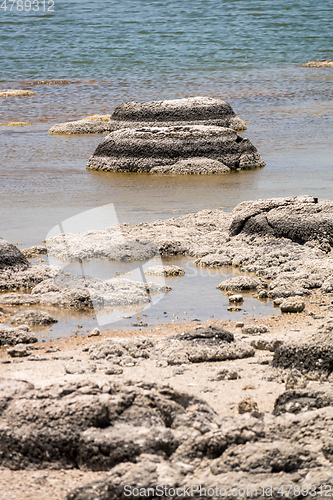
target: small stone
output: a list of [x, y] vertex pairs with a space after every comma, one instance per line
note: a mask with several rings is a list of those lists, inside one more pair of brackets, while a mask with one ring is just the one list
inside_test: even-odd
[[241, 414], [256, 412], [260, 411], [259, 410], [258, 405], [251, 397], [249, 397], [240, 401], [238, 405], [238, 413]]

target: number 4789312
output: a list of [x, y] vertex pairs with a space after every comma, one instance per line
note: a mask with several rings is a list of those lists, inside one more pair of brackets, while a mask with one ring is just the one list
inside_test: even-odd
[[0, 9], [6, 12], [8, 11], [27, 12], [31, 11], [38, 12], [38, 11], [45, 12], [54, 12], [54, 0], [5, 0], [0, 4]]

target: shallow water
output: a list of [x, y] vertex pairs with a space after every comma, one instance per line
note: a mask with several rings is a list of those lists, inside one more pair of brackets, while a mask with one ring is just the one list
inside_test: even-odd
[[[207, 208], [223, 207], [228, 211], [244, 200], [281, 196], [308, 194], [333, 199], [333, 141], [332, 68], [303, 68], [301, 64], [311, 59], [332, 58], [332, 1], [307, 1], [223, 0], [145, 1], [136, 2], [132, 0], [99, 2], [54, 0], [54, 12], [0, 12], [0, 88], [24, 88], [34, 90], [35, 96], [0, 99], [0, 123], [15, 121], [31, 122], [32, 126], [16, 127], [0, 126], [0, 210], [0, 235], [12, 242], [20, 242], [25, 247], [40, 243], [53, 226], [74, 215], [98, 206], [113, 203], [120, 222], [135, 223], [173, 217]], [[157, 176], [92, 172], [85, 169], [86, 162], [103, 136], [60, 137], [47, 134], [47, 130], [55, 123], [79, 118], [94, 113], [111, 113], [117, 104], [130, 100], [144, 101], [191, 96], [206, 95], [227, 100], [239, 116], [247, 122], [248, 130], [244, 133], [258, 149], [267, 165], [263, 169], [217, 176]], [[206, 277], [194, 285], [193, 303], [199, 312], [202, 285], [208, 282]], [[62, 85], [38, 84], [38, 80], [65, 79], [72, 83]], [[174, 313], [176, 301], [168, 308]]]

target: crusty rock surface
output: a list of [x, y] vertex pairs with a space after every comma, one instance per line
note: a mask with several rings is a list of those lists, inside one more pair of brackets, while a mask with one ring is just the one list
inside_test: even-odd
[[[211, 267], [233, 266], [244, 271], [244, 276], [235, 277], [221, 285], [222, 289], [232, 284], [232, 290], [238, 290], [237, 282], [252, 283], [260, 298], [282, 299], [295, 296], [306, 297], [310, 296], [313, 290], [319, 289], [325, 294], [333, 292], [333, 258], [332, 254], [333, 202], [309, 196], [300, 196], [241, 203], [230, 214], [219, 210], [206, 210], [172, 219], [134, 225], [125, 224], [87, 233], [75, 234], [68, 234], [48, 240], [48, 251], [61, 260], [85, 260], [93, 258], [121, 259], [125, 256], [130, 259], [137, 260], [151, 259], [157, 253], [163, 255], [187, 255], [193, 257], [195, 265], [201, 267]], [[246, 272], [253, 274], [247, 277]]]
[[51, 134], [65, 134], [69, 135], [76, 134], [96, 134], [108, 132], [108, 122], [110, 115], [97, 115], [92, 115], [83, 119], [57, 124], [51, 127], [48, 132]]
[[36, 94], [32, 91], [20, 89], [3, 89], [5, 90], [0, 90], [0, 97], [6, 97], [25, 96], [31, 96]]
[[15, 328], [8, 326], [4, 324], [0, 324], [0, 346], [6, 345], [27, 344], [34, 343], [38, 341], [37, 337], [36, 337], [35, 333], [31, 332], [27, 325], [22, 325]]
[[152, 168], [149, 173], [152, 174], [184, 174], [182, 175], [191, 174], [206, 174], [229, 173], [231, 169], [219, 161], [210, 159], [210, 158], [199, 157], [183, 160], [178, 160], [174, 165], [157, 166]]
[[174, 165], [178, 160], [189, 160], [200, 157], [218, 161], [232, 170], [240, 170], [265, 166], [257, 150], [248, 139], [243, 138], [230, 128], [200, 125], [185, 125], [183, 126], [130, 128], [117, 130], [109, 134], [98, 146], [88, 161], [87, 168], [92, 170], [128, 172], [149, 172], [153, 167], [168, 166]]
[[285, 313], [297, 313], [302, 312], [305, 308], [305, 302], [299, 298], [295, 297], [290, 298], [284, 299], [280, 306], [281, 311]]
[[10, 322], [15, 324], [38, 325], [46, 325], [58, 322], [57, 320], [49, 314], [43, 311], [38, 311], [31, 309], [29, 310], [21, 311], [12, 316]]
[[42, 245], [38, 245], [36, 246], [35, 246], [24, 249], [21, 250], [22, 254], [28, 259], [35, 258], [39, 256], [40, 255], [46, 255], [47, 253], [47, 247]]
[[323, 247], [330, 251], [329, 247], [333, 245], [333, 206], [332, 202], [326, 201], [320, 201], [316, 198], [309, 196], [304, 197], [272, 199], [270, 200], [259, 200], [256, 202], [243, 202], [234, 209], [233, 213], [235, 214], [229, 231], [231, 236], [235, 236], [241, 232], [246, 234], [253, 235], [257, 234], [274, 236], [278, 238], [286, 238], [298, 243], [303, 244], [307, 242], [318, 241], [322, 243]]
[[42, 266], [32, 265], [18, 248], [0, 237], [0, 292], [15, 290], [22, 290], [22, 291], [30, 289], [38, 283], [47, 278], [52, 276], [54, 272], [54, 268], [47, 266]]
[[328, 375], [333, 372], [333, 348], [329, 338], [327, 339], [323, 338], [322, 340], [314, 341], [308, 341], [305, 343], [285, 343], [281, 345], [275, 350], [273, 362], [274, 366], [287, 369], [296, 368], [302, 372], [320, 371]]
[[126, 102], [116, 107], [110, 119], [109, 126], [110, 131], [117, 130], [121, 128], [136, 128], [146, 126], [153, 127], [160, 126], [167, 127], [165, 126], [202, 125], [211, 125], [230, 128], [237, 130], [246, 130], [246, 123], [237, 116], [236, 116], [230, 105], [221, 99], [215, 99], [203, 96], [197, 97], [149, 102], [145, 103], [137, 102]]
[[318, 60], [310, 61], [302, 65], [305, 67], [317, 67], [315, 68], [324, 67], [333, 67], [333, 59], [328, 59], [324, 60]]
[[164, 362], [168, 365], [177, 365], [206, 362], [212, 362], [245, 358], [254, 356], [255, 351], [249, 344], [235, 340], [233, 334], [223, 328], [212, 326], [208, 327], [199, 327], [193, 330], [183, 332], [177, 336], [157, 340], [150, 338], [132, 340], [126, 341], [122, 340], [110, 339], [96, 343], [89, 348], [90, 358], [94, 360], [106, 359], [110, 362], [121, 365], [132, 364], [137, 364], [145, 358], [157, 359], [159, 363]]
[[169, 287], [151, 283], [144, 283], [126, 279], [116, 278], [112, 278], [108, 280], [100, 280], [89, 276], [73, 275], [59, 271], [55, 278], [45, 279], [33, 288], [29, 294], [8, 293], [0, 296], [0, 303], [6, 305], [32, 305], [36, 304], [75, 308], [102, 308], [106, 306], [116, 306], [148, 303], [151, 295], [168, 292], [171, 288]]
[[145, 270], [145, 274], [148, 275], [163, 276], [168, 277], [181, 276], [185, 275], [185, 270], [182, 268], [178, 266], [174, 265], [165, 265], [161, 266], [155, 266], [149, 267]]

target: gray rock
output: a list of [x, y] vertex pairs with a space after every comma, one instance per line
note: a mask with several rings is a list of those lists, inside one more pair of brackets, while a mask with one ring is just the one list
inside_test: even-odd
[[233, 380], [236, 380], [241, 378], [240, 374], [236, 371], [228, 370], [229, 369], [224, 369], [220, 371], [212, 377], [209, 379], [212, 381]]
[[13, 316], [10, 321], [15, 324], [40, 325], [46, 325], [58, 322], [58, 320], [53, 317], [46, 312], [33, 310], [26, 310], [18, 313]]
[[30, 355], [30, 352], [28, 347], [27, 344], [20, 343], [11, 348], [7, 349], [7, 353], [12, 357], [26, 357]]
[[194, 125], [185, 126], [128, 128], [111, 132], [99, 145], [87, 163], [87, 168], [93, 170], [129, 172], [148, 172], [154, 167], [174, 165], [178, 160], [188, 160], [193, 158], [202, 157], [219, 161], [232, 170], [240, 170], [265, 166], [264, 163], [256, 149], [248, 139], [238, 136], [236, 132], [229, 128], [223, 128], [214, 126]]
[[93, 115], [86, 118], [74, 121], [57, 124], [51, 127], [48, 132], [51, 134], [64, 134], [68, 135], [77, 134], [96, 134], [108, 132], [109, 129], [108, 124], [108, 120], [110, 119], [110, 115]]
[[1, 303], [8, 305], [28, 305], [37, 304], [79, 309], [82, 308], [93, 308], [97, 309], [107, 307], [149, 303], [150, 295], [152, 295], [169, 292], [170, 287], [163, 286], [151, 283], [142, 283], [127, 279], [113, 278], [104, 281], [87, 276], [73, 275], [66, 273], [58, 272], [57, 278], [46, 279], [33, 288], [31, 294], [5, 294], [0, 297]]
[[301, 312], [305, 309], [305, 305], [304, 301], [299, 298], [293, 297], [294, 298], [290, 298], [283, 300], [284, 301], [280, 304], [280, 308], [282, 312], [287, 313], [297, 313]]
[[157, 166], [152, 168], [149, 173], [152, 174], [200, 174], [202, 175], [207, 174], [219, 174], [229, 173], [231, 169], [219, 161], [208, 158], [202, 157], [203, 158], [197, 157], [199, 158], [192, 158], [184, 160], [178, 160], [175, 164], [171, 165]]
[[161, 266], [153, 266], [146, 269], [145, 270], [145, 274], [148, 275], [163, 276], [168, 277], [181, 276], [185, 275], [185, 270], [182, 268], [178, 266], [174, 265], [165, 265]]
[[319, 464], [315, 454], [311, 453], [304, 447], [296, 445], [287, 441], [275, 441], [267, 443], [258, 443], [248, 442], [243, 445], [230, 447], [222, 456], [213, 463], [211, 468], [213, 473], [217, 475], [229, 471], [243, 471], [247, 472], [254, 471], [257, 473], [271, 473], [290, 472], [301, 469], [306, 469], [314, 467], [320, 467], [320, 461]]
[[269, 329], [264, 325], [247, 325], [243, 327], [242, 328], [242, 333], [246, 335], [252, 335], [265, 333], [269, 332]]
[[88, 335], [88, 337], [90, 337], [99, 336], [101, 332], [98, 328], [94, 328]]
[[38, 340], [34, 333], [30, 331], [28, 326], [24, 325], [15, 328], [7, 326], [3, 324], [0, 324], [0, 345], [9, 345], [24, 344], [28, 344], [38, 342]]
[[31, 96], [36, 94], [32, 91], [20, 89], [2, 89], [4, 90], [0, 90], [0, 97], [6, 97], [25, 96]]
[[247, 397], [239, 402], [238, 407], [238, 413], [242, 415], [242, 414], [249, 413], [258, 412], [258, 405], [251, 397]]
[[246, 123], [237, 116], [236, 116], [230, 105], [223, 100], [200, 96], [189, 98], [148, 102], [149, 103], [131, 102], [126, 102], [116, 107], [111, 117], [109, 124], [109, 131], [116, 130], [123, 128], [136, 128], [146, 126], [154, 127], [159, 126], [182, 126], [191, 124], [196, 125], [211, 125], [230, 128], [236, 130], [246, 130]]
[[276, 415], [280, 415], [287, 412], [297, 414], [301, 412], [306, 412], [310, 410], [322, 408], [333, 405], [333, 391], [330, 386], [314, 385], [313, 383], [311, 387], [291, 389], [286, 391], [279, 396], [275, 402], [273, 414]]
[[303, 372], [318, 371], [328, 375], [333, 372], [333, 348], [331, 344], [327, 342], [314, 342], [310, 341], [306, 343], [284, 343], [275, 350], [273, 360], [273, 366], [288, 369], [297, 369]]
[[207, 327], [198, 327], [195, 329], [186, 331], [174, 337], [169, 337], [172, 339], [184, 341], [190, 341], [201, 344], [204, 343], [211, 345], [215, 345], [221, 342], [231, 343], [235, 341], [234, 336], [232, 333], [218, 326], [211, 325]]
[[0, 238], [0, 271], [1, 273], [6, 270], [9, 270], [14, 272], [23, 271], [27, 270], [30, 266], [29, 262], [24, 256], [22, 252], [16, 247], [2, 238]]
[[318, 60], [310, 61], [304, 64], [303, 63], [303, 67], [313, 67], [317, 68], [322, 67], [333, 67], [333, 59], [327, 59], [325, 60]]
[[329, 202], [321, 201], [319, 202], [317, 198], [309, 196], [298, 197], [280, 198], [268, 200], [261, 200], [254, 202], [244, 202], [234, 209], [234, 217], [229, 230], [230, 235], [233, 236], [242, 232], [248, 234], [257, 234], [274, 236], [278, 238], [287, 238], [298, 243], [304, 243], [312, 241], [319, 241], [328, 252], [333, 244], [333, 205]]
[[254, 278], [247, 276], [236, 276], [238, 277], [231, 278], [219, 284], [216, 288], [222, 290], [226, 291], [231, 290], [231, 291], [246, 290], [255, 290], [261, 288], [267, 287], [265, 281], [259, 278]]
[[28, 259], [35, 258], [39, 256], [40, 255], [46, 255], [47, 253], [47, 248], [46, 246], [38, 245], [40, 246], [35, 246], [24, 249], [21, 251], [24, 256]]
[[243, 296], [241, 295], [230, 295], [228, 298], [230, 303], [242, 303], [244, 300]]
[[[18, 248], [1, 238], [0, 239], [0, 292], [19, 290], [25, 291], [30, 289], [37, 284], [48, 277], [51, 277], [55, 268], [43, 265], [32, 265]], [[2, 297], [0, 297], [1, 302]]]

